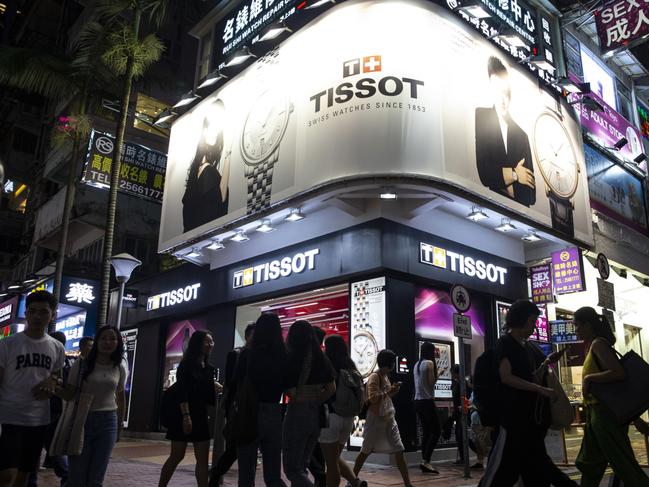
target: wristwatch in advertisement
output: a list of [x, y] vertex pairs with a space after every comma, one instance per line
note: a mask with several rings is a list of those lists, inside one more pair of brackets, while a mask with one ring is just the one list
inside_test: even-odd
[[352, 342], [352, 346], [353, 354], [355, 358], [355, 362], [359, 372], [364, 378], [370, 375], [376, 367], [378, 352], [379, 352], [377, 343], [373, 335], [367, 331], [360, 331], [355, 333]]
[[244, 163], [244, 173], [247, 180], [247, 213], [249, 214], [268, 207], [270, 205], [272, 181], [274, 167], [279, 158], [279, 147], [287, 128], [290, 115], [293, 110], [293, 106], [288, 97], [278, 92], [267, 90], [260, 95], [251, 108], [244, 125], [241, 138], [241, 151]]
[[558, 116], [554, 112], [546, 111], [537, 118], [534, 130], [534, 139], [533, 148], [546, 188], [546, 194], [550, 203], [551, 216], [553, 228], [572, 237], [574, 233], [574, 220], [573, 216], [574, 204], [574, 195], [578, 186], [580, 169], [575, 149], [567, 130]]

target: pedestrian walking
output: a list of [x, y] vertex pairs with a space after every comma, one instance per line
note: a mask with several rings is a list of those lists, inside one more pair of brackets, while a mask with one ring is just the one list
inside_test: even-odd
[[412, 487], [404, 455], [404, 448], [395, 418], [395, 411], [392, 399], [400, 390], [401, 382], [392, 385], [387, 375], [394, 369], [396, 362], [396, 355], [390, 350], [381, 350], [377, 356], [377, 362], [378, 370], [370, 374], [367, 383], [367, 397], [370, 404], [367, 412], [367, 416], [363, 434], [363, 445], [361, 451], [356, 459], [353, 471], [356, 476], [371, 453], [385, 453], [394, 454], [405, 487]]
[[276, 314], [264, 313], [257, 319], [249, 348], [241, 352], [237, 368], [236, 387], [250, 387], [256, 404], [255, 408], [242, 407], [242, 410], [252, 410], [253, 417], [246, 420], [256, 427], [254, 439], [245, 443], [238, 442], [237, 450], [239, 473], [238, 487], [254, 487], [258, 454], [261, 450], [263, 465], [264, 484], [269, 487], [286, 487], [281, 477], [282, 425], [282, 407], [280, 403], [284, 384], [283, 377], [288, 358], [282, 335], [280, 320]]
[[44, 291], [37, 291], [27, 295], [25, 315], [27, 323], [25, 330], [0, 341], [0, 485], [24, 487], [28, 474], [36, 470], [39, 465], [41, 452], [50, 419], [50, 401], [65, 360], [65, 350], [60, 342], [46, 334], [48, 327], [53, 322], [57, 306], [57, 300], [51, 293]]
[[582, 307], [575, 312], [574, 319], [577, 334], [589, 347], [583, 366], [583, 377], [582, 394], [587, 413], [582, 444], [576, 462], [577, 467], [582, 474], [581, 485], [587, 487], [599, 486], [609, 463], [615, 474], [627, 487], [649, 487], [649, 479], [637, 462], [628, 436], [628, 425], [619, 425], [608, 410], [598, 403], [597, 399], [591, 394], [591, 383], [609, 383], [623, 380], [625, 376], [624, 370], [613, 349], [616, 339], [611, 326], [606, 318], [598, 313], [591, 307]]
[[[319, 442], [317, 442], [313, 450], [313, 452], [309, 461], [308, 470], [314, 478], [314, 483], [315, 487], [325, 487], [327, 481], [326, 479], [325, 458]], [[314, 326], [313, 329], [316, 339], [321, 348], [324, 347], [324, 341], [327, 333], [320, 327]]]
[[197, 330], [191, 335], [187, 347], [177, 371], [176, 402], [178, 407], [174, 408], [175, 415], [169, 426], [166, 437], [171, 441], [171, 452], [161, 471], [159, 483], [159, 487], [166, 487], [179, 463], [184, 459], [188, 442], [193, 443], [196, 461], [195, 474], [198, 487], [206, 487], [208, 483], [208, 470], [209, 448], [211, 433], [208, 422], [207, 404], [214, 405], [216, 393], [220, 393], [222, 389], [221, 385], [215, 380], [215, 369], [209, 363], [209, 357], [214, 346], [213, 338], [210, 332], [202, 330]]
[[[543, 386], [536, 379], [543, 367], [555, 362], [560, 358], [561, 353], [555, 353], [546, 358], [538, 347], [533, 346], [526, 341], [534, 331], [540, 311], [534, 303], [526, 300], [519, 300], [512, 305], [507, 314], [505, 325], [505, 333], [497, 342], [495, 351], [496, 363], [500, 380], [499, 425], [496, 439], [491, 452], [485, 473], [480, 483], [480, 487], [510, 487], [516, 484], [521, 476], [526, 487], [545, 487], [551, 485], [550, 478], [553, 485], [562, 485], [566, 481], [571, 485], [576, 485], [556, 467], [547, 454], [544, 441], [545, 435], [550, 424], [549, 407], [545, 398], [556, 399], [556, 394], [553, 389]], [[546, 411], [545, 415], [539, 417], [539, 411]]]
[[94, 341], [93, 337], [85, 336], [80, 339], [79, 344], [79, 358], [86, 359], [88, 356], [93, 346]]
[[284, 387], [289, 398], [283, 429], [283, 442], [282, 447], [284, 471], [293, 487], [310, 487], [314, 486], [307, 473], [307, 468], [322, 427], [327, 427], [327, 422], [324, 402], [335, 392], [335, 372], [331, 364], [322, 351], [309, 321], [298, 320], [291, 326], [287, 337], [288, 353]]
[[435, 387], [438, 377], [438, 372], [435, 357], [436, 348], [432, 342], [424, 342], [421, 347], [419, 360], [414, 366], [415, 400], [415, 410], [422, 426], [422, 459], [420, 463], [420, 469], [425, 473], [440, 474], [430, 463], [431, 459], [441, 434], [441, 427], [438, 416], [435, 400]]
[[[236, 390], [235, 374], [238, 362], [242, 351], [250, 347], [255, 326], [255, 323], [249, 323], [246, 327], [244, 333], [245, 344], [230, 351], [226, 356], [224, 388], [220, 406], [222, 410], [221, 412], [226, 422], [223, 434], [225, 442], [225, 448], [222, 454], [218, 458], [213, 459], [213, 466], [210, 473], [209, 487], [215, 487], [222, 484], [224, 475], [228, 472], [237, 459], [237, 447], [235, 439], [233, 437], [232, 424], [228, 425], [226, 421], [231, 420], [232, 406]], [[216, 446], [212, 454], [216, 455]]]
[[367, 487], [367, 482], [359, 479], [354, 473], [352, 469], [341, 457], [341, 453], [352, 431], [355, 416], [359, 414], [363, 406], [364, 394], [362, 377], [350, 356], [346, 343], [341, 335], [330, 335], [325, 342], [325, 354], [331, 363], [336, 373], [336, 393], [326, 402], [329, 409], [329, 425], [321, 429], [319, 441], [326, 465], [326, 487], [339, 487], [341, 476], [347, 480], [352, 487]]
[[124, 388], [127, 371], [122, 359], [124, 352], [124, 346], [121, 334], [114, 326], [103, 326], [97, 332], [93, 346], [86, 359], [79, 359], [72, 366], [68, 383], [63, 389], [57, 391], [57, 395], [71, 402], [78, 393], [87, 394], [92, 397], [83, 429], [83, 446], [80, 455], [69, 455], [69, 473], [66, 487], [93, 487], [102, 485], [108, 466], [114, 445], [120, 439], [123, 422], [125, 401]]
[[[50, 399], [50, 421], [46, 431], [43, 447], [47, 453], [43, 463], [44, 468], [52, 468], [59, 479], [62, 487], [67, 482], [68, 472], [68, 458], [64, 455], [54, 455], [50, 456], [50, 447], [58, 421], [62, 414], [63, 406], [61, 398], [54, 396]], [[61, 376], [64, 386], [67, 384], [71, 363], [70, 359], [66, 356], [64, 362], [61, 372]], [[53, 338], [57, 340], [65, 347], [67, 341], [66, 336], [63, 332], [55, 331], [49, 334]], [[30, 473], [28, 483], [28, 487], [37, 487], [38, 483], [38, 469]]]

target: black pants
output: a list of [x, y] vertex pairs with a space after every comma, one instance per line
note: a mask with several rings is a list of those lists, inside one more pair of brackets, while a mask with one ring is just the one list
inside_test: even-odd
[[415, 400], [415, 410], [422, 425], [423, 434], [422, 439], [422, 460], [429, 463], [439, 440], [441, 433], [441, 427], [437, 413], [436, 405], [434, 399], [428, 399], [424, 400]]
[[314, 482], [315, 486], [326, 485], [326, 475], [324, 455], [323, 454], [319, 443], [317, 443], [314, 449], [309, 462], [308, 469], [314, 478]]
[[464, 461], [464, 447], [462, 431], [462, 424], [461, 417], [458, 413], [455, 418], [455, 434], [456, 442], [458, 446], [458, 461]]
[[225, 450], [218, 460], [217, 464], [211, 469], [209, 485], [211, 487], [216, 487], [219, 483], [220, 479], [229, 471], [233, 464], [237, 459], [237, 447], [236, 442], [232, 441], [226, 440]]

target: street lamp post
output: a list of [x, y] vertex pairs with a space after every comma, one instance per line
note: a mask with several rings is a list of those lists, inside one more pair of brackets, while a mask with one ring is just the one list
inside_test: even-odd
[[119, 284], [119, 291], [117, 309], [116, 329], [121, 329], [121, 319], [123, 304], [123, 300], [125, 285], [129, 280], [134, 269], [142, 264], [140, 260], [127, 253], [121, 253], [110, 258], [109, 260], [115, 272], [116, 279]]

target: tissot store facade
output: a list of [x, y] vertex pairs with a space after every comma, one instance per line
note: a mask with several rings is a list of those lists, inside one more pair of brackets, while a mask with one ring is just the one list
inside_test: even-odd
[[412, 385], [408, 367], [416, 361], [419, 343], [424, 340], [435, 341], [442, 355], [441, 380], [437, 390], [442, 410], [450, 400], [450, 366], [459, 360], [457, 339], [453, 338], [452, 319], [453, 309], [448, 295], [451, 285], [461, 283], [471, 290], [473, 339], [466, 341], [465, 356], [471, 364], [496, 334], [496, 301], [511, 301], [526, 295], [526, 269], [515, 262], [383, 219], [379, 219], [213, 271], [185, 265], [154, 280], [141, 282], [129, 287], [140, 292], [140, 307], [127, 311], [124, 329], [138, 328], [137, 354], [129, 428], [136, 431], [157, 430], [157, 403], [162, 389], [173, 383], [183, 341], [196, 329], [210, 329], [215, 337], [214, 364], [223, 368], [226, 352], [241, 341], [243, 329], [262, 312], [271, 311], [279, 314], [285, 333], [294, 319], [307, 319], [330, 335], [337, 332], [346, 338], [359, 369], [367, 376], [374, 368], [378, 349], [391, 348], [400, 357], [401, 371], [396, 372], [407, 385], [397, 404], [404, 435], [413, 448], [415, 422], [410, 399]]

